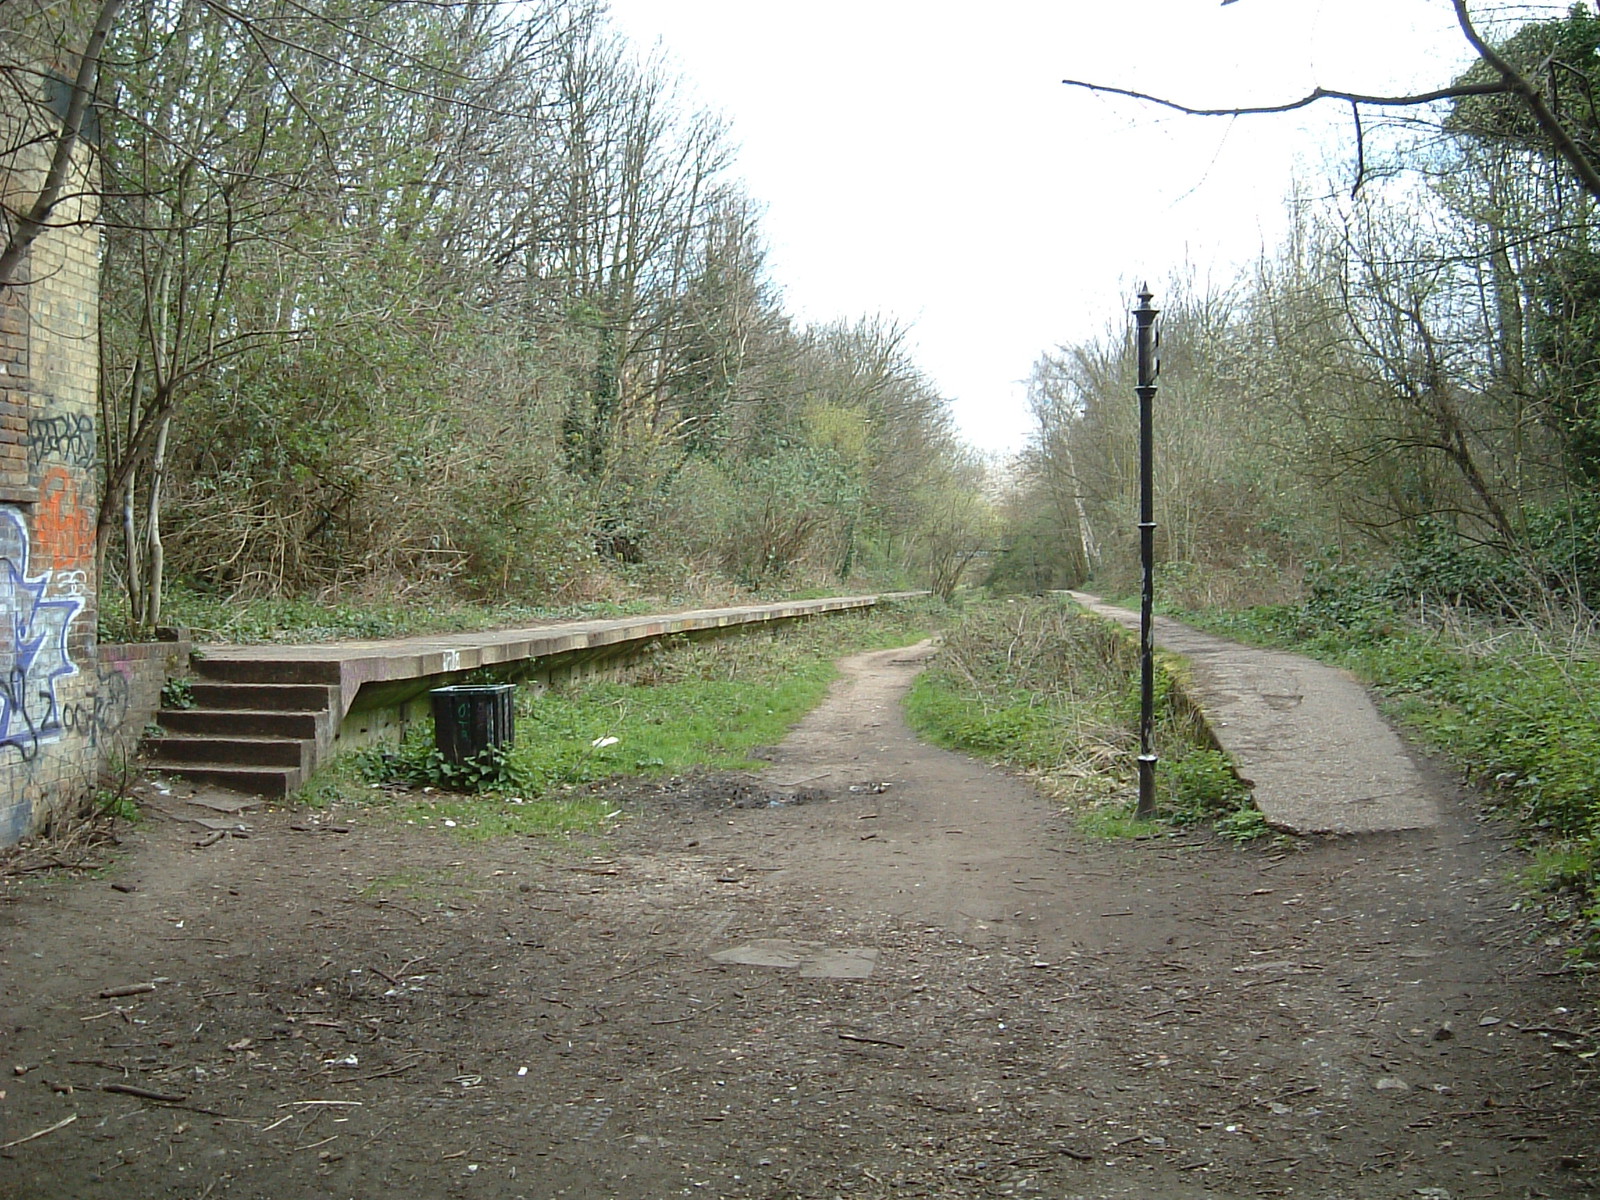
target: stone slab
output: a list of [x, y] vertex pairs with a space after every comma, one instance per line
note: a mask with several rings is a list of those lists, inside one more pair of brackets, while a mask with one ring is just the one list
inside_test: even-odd
[[710, 954], [712, 960], [724, 964], [758, 966], [781, 969], [797, 969], [802, 977], [845, 979], [864, 979], [871, 976], [880, 953], [874, 948], [852, 947], [830, 948], [819, 943], [778, 939], [760, 939]]

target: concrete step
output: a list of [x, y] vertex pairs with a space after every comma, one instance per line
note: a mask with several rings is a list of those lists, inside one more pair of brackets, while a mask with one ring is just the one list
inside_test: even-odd
[[339, 684], [341, 676], [341, 663], [335, 660], [309, 659], [283, 659], [266, 656], [259, 658], [207, 658], [197, 652], [190, 663], [196, 675], [205, 680], [254, 684]]
[[155, 768], [164, 769], [172, 765], [205, 764], [233, 764], [241, 766], [266, 766], [289, 767], [304, 772], [310, 768], [314, 745], [311, 741], [264, 737], [225, 737], [182, 735], [165, 735], [145, 743]]
[[242, 766], [218, 762], [195, 762], [191, 763], [151, 763], [151, 767], [169, 776], [196, 783], [212, 784], [242, 793], [281, 799], [304, 784], [305, 774], [295, 767]]
[[317, 739], [320, 724], [332, 718], [328, 713], [198, 707], [187, 709], [162, 709], [155, 718], [167, 734], [225, 737], [279, 738], [297, 740]]
[[336, 689], [325, 684], [285, 683], [240, 683], [195, 681], [191, 684], [190, 691], [197, 708], [264, 711], [322, 712], [332, 708]]

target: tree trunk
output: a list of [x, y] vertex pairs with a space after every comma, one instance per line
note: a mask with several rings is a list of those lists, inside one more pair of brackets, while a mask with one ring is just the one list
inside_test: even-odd
[[162, 418], [152, 455], [151, 472], [145, 535], [147, 554], [144, 584], [145, 601], [143, 606], [146, 623], [153, 627], [161, 618], [164, 565], [164, 548], [161, 536], [160, 510], [168, 436], [171, 418], [167, 416]]

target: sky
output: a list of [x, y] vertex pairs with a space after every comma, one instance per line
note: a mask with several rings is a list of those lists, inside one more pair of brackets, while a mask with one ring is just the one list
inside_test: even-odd
[[947, 396], [965, 440], [989, 452], [1020, 450], [1029, 429], [1024, 380], [1040, 353], [1121, 327], [1139, 286], [1178, 276], [1223, 283], [1280, 239], [1294, 177], [1309, 191], [1349, 184], [1350, 111], [1332, 104], [1286, 116], [1190, 117], [1061, 85], [1069, 77], [1154, 93], [1200, 107], [1284, 102], [1320, 86], [1372, 93], [1420, 91], [1447, 83], [1471, 57], [1447, 0], [1138, 0], [988, 0], [983, 6], [940, 0], [609, 0], [615, 25], [642, 48], [656, 47], [697, 104], [723, 115], [740, 150], [736, 171], [764, 208], [770, 270], [792, 313], [805, 324], [882, 313], [910, 326], [917, 362]]

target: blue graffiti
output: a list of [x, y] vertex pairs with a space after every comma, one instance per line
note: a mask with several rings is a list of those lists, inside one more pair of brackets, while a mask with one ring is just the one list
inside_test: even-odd
[[82, 596], [46, 598], [51, 572], [29, 577], [29, 536], [22, 516], [12, 509], [0, 509], [0, 747], [15, 747], [25, 761], [35, 757], [40, 742], [58, 739], [62, 732], [61, 712], [56, 693], [57, 680], [77, 674], [68, 646], [68, 628], [86, 604]]

